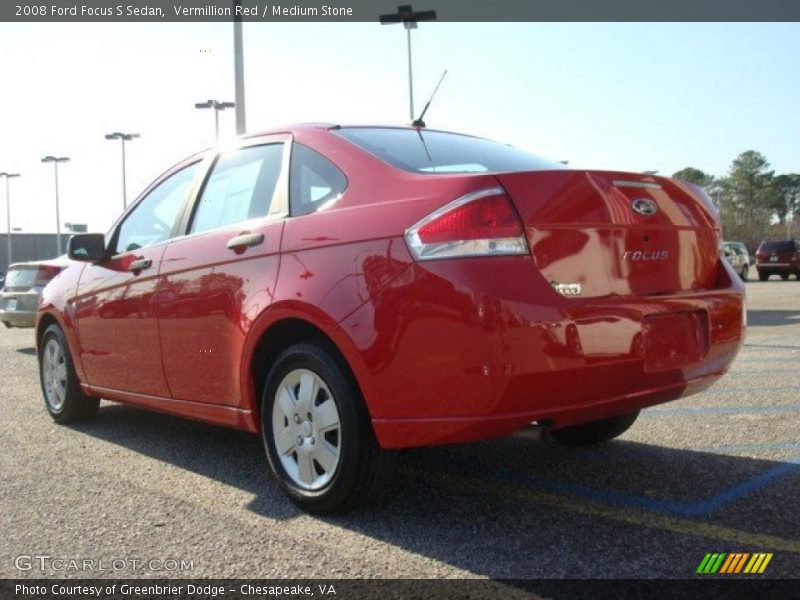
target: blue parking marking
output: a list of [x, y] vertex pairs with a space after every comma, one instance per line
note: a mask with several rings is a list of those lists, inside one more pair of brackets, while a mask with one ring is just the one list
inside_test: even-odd
[[792, 368], [780, 368], [758, 369], [748, 369], [747, 373], [759, 374], [772, 373], [787, 373], [789, 372], [794, 373], [798, 373], [797, 367]]
[[800, 393], [800, 384], [791, 384], [793, 385], [769, 386], [731, 386], [719, 385], [703, 392], [704, 395], [709, 395], [733, 393], [771, 392], [796, 392]]
[[[761, 405], [739, 406], [699, 407], [652, 408], [644, 410], [640, 416], [660, 417], [669, 416], [716, 414], [742, 414], [789, 413], [800, 412], [800, 404], [787, 404], [785, 405], [777, 405], [767, 406]], [[792, 385], [792, 389], [800, 392], [800, 388]]]
[[[624, 506], [688, 517], [695, 517], [713, 512], [766, 486], [783, 477], [800, 471], [800, 453], [785, 461], [777, 464], [765, 472], [737, 485], [718, 493], [710, 498], [690, 503], [642, 496], [621, 492], [596, 488], [573, 482], [565, 482], [528, 475], [515, 471], [503, 471], [493, 470], [489, 475], [481, 465], [473, 463], [467, 464], [459, 463], [458, 468], [466, 474], [503, 483], [544, 491], [569, 494], [592, 500], [620, 506]], [[767, 449], [792, 450], [800, 448], [800, 443], [776, 443], [772, 444], [745, 444], [741, 445], [688, 449], [694, 451], [717, 452], [721, 450], [730, 452]], [[637, 447], [637, 453], [646, 447]], [[653, 447], [654, 452], [660, 451]]]
[[[733, 364], [735, 368], [735, 366], [740, 363], [775, 363], [778, 359], [774, 357], [752, 357], [740, 356], [735, 359]], [[788, 357], [789, 359], [794, 358], [800, 360], [800, 353], [795, 356], [790, 356], [782, 355], [780, 358], [781, 361], [786, 361]]]
[[734, 445], [728, 445], [704, 447], [695, 447], [690, 449], [694, 451], [718, 453], [730, 453], [764, 450], [789, 450], [800, 449], [800, 443], [786, 443], [778, 442], [776, 443], [754, 443]]
[[781, 463], [771, 468], [764, 473], [730, 489], [726, 490], [707, 500], [699, 502], [684, 509], [683, 516], [696, 516], [714, 511], [725, 505], [749, 494], [763, 487], [784, 476], [794, 472], [800, 467], [800, 453], [786, 462]]

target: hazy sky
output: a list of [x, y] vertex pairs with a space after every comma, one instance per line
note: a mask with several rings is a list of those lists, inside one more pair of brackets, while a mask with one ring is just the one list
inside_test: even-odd
[[[800, 171], [800, 24], [488, 24], [426, 23], [413, 33], [417, 106], [421, 107], [445, 67], [449, 72], [426, 118], [429, 126], [491, 137], [559, 160], [570, 159], [570, 166], [640, 171], [654, 168], [667, 175], [688, 164], [721, 175], [738, 153], [751, 148], [763, 152], [778, 172]], [[143, 135], [128, 146], [128, 190], [131, 201], [154, 177], [179, 159], [213, 143], [213, 112], [194, 110], [193, 103], [210, 98], [233, 101], [232, 30], [231, 24], [4, 24], [0, 24], [0, 171], [19, 171], [23, 178], [12, 181], [12, 225], [27, 231], [55, 231], [53, 167], [38, 162], [46, 154], [69, 155], [73, 161], [60, 168], [62, 222], [87, 222], [92, 230], [105, 231], [121, 210], [120, 142], [107, 142], [102, 135], [119, 129]], [[405, 31], [400, 26], [383, 27], [377, 24], [244, 24], [248, 132], [299, 121], [407, 123]], [[232, 111], [221, 114], [221, 131], [232, 136], [234, 119]], [[0, 229], [6, 230], [4, 185], [0, 185]]]

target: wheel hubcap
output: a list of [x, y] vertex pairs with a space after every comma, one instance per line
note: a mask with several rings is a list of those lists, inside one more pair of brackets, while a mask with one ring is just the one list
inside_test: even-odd
[[52, 411], [59, 412], [62, 410], [66, 396], [67, 374], [65, 357], [60, 344], [54, 339], [50, 339], [46, 344], [43, 352], [42, 361], [42, 379], [44, 386], [46, 400]]
[[295, 484], [307, 490], [321, 489], [331, 480], [339, 464], [341, 445], [341, 429], [338, 409], [329, 388], [317, 374], [307, 369], [296, 369], [287, 374], [277, 388], [272, 414], [272, 432], [276, 449], [284, 469]]

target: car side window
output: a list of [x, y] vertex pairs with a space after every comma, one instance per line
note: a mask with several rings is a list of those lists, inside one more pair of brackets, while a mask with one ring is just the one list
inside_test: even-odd
[[188, 193], [189, 193], [200, 163], [198, 162], [184, 168], [164, 180], [143, 199], [137, 205], [125, 219], [118, 230], [116, 249], [117, 254], [153, 245], [168, 240], [171, 236], [173, 227]]
[[295, 143], [292, 148], [290, 175], [290, 212], [292, 216], [297, 216], [312, 213], [336, 201], [343, 193], [347, 186], [347, 180], [344, 174], [330, 161], [315, 151], [301, 144]]
[[281, 171], [284, 144], [280, 143], [270, 144], [245, 148], [229, 152], [220, 156], [213, 168], [198, 200], [190, 229], [191, 233], [201, 232], [268, 215]]

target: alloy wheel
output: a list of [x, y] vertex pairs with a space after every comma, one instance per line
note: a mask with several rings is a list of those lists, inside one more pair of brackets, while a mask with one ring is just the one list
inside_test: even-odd
[[63, 408], [66, 397], [67, 379], [67, 368], [65, 355], [60, 345], [56, 339], [49, 339], [45, 345], [42, 357], [42, 378], [47, 402], [53, 412], [60, 412]]
[[340, 416], [334, 397], [322, 378], [308, 369], [295, 369], [288, 373], [277, 388], [272, 413], [272, 432], [276, 450], [284, 469], [294, 483], [301, 488], [312, 491], [321, 489], [331, 481], [339, 465], [342, 446]]

